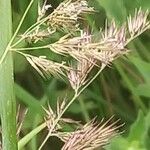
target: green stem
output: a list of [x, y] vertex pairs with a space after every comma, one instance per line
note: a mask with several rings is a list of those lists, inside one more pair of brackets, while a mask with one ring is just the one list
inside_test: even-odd
[[[5, 47], [5, 51], [3, 51], [3, 53], [0, 59], [0, 65], [1, 65], [5, 58], [8, 52], [11, 48], [11, 45], [13, 41], [18, 33], [25, 18], [28, 12], [34, 1], [35, 0], [31, 0], [31, 1], [25, 11], [22, 17], [16, 30], [9, 42], [6, 48]], [[6, 9], [8, 9], [7, 7]], [[1, 33], [3, 33], [2, 31]]]
[[37, 132], [38, 133], [42, 130], [47, 126], [46, 122], [44, 122], [44, 123], [37, 127], [33, 130], [31, 130], [33, 131], [28, 134], [18, 142], [18, 148], [19, 150], [23, 148], [25, 144], [26, 145], [36, 134], [37, 136]]
[[31, 1], [26, 10], [14, 34], [11, 39], [12, 31], [12, 20], [11, 15], [12, 17], [11, 10], [11, 1], [9, 0], [2, 0], [0, 4], [0, 19], [2, 23], [1, 25], [0, 23], [0, 37], [3, 37], [0, 41], [0, 90], [1, 97], [0, 102], [0, 107], [2, 131], [2, 146], [3, 150], [17, 150], [18, 148], [17, 144], [16, 129], [16, 102], [14, 96], [14, 91], [13, 87], [14, 83], [13, 72], [13, 63], [12, 52], [10, 51], [10, 47], [18, 32], [23, 22], [26, 15], [34, 0], [31, 0]]
[[10, 43], [12, 43], [19, 31], [26, 16], [34, 1], [35, 0], [31, 0], [23, 15], [16, 30], [12, 38], [11, 39]]
[[12, 17], [11, 10], [11, 0], [1, 0], [0, 5], [0, 23], [1, 21], [0, 28], [0, 39], [1, 37], [0, 44], [0, 54], [1, 58], [0, 63], [0, 113], [1, 117], [2, 135], [2, 149], [5, 150], [17, 150], [17, 146], [16, 127], [16, 102], [14, 96], [14, 92], [13, 87], [14, 83], [13, 72], [13, 64], [12, 53], [10, 52], [8, 52], [8, 48], [7, 46], [9, 41], [10, 41], [12, 33], [12, 20], [11, 15]]
[[49, 45], [45, 45], [45, 46], [34, 47], [22, 48], [12, 48], [9, 50], [14, 51], [28, 51], [33, 50], [44, 49], [49, 48]]

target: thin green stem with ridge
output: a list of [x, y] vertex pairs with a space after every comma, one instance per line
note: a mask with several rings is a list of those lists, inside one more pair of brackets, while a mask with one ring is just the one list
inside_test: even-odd
[[0, 25], [0, 39], [1, 37], [0, 44], [0, 95], [0, 112], [2, 131], [2, 149], [5, 150], [16, 150], [18, 149], [17, 138], [16, 133], [17, 135], [16, 122], [16, 103], [14, 95], [14, 87], [13, 66], [13, 62], [12, 53], [10, 50], [11, 45], [19, 30], [23, 22], [26, 15], [34, 0], [31, 0], [31, 1], [24, 14], [13, 36], [12, 35], [12, 26], [11, 1], [9, 0], [1, 0], [0, 5], [0, 21], [2, 22]]
[[16, 127], [16, 102], [14, 96], [14, 92], [13, 87], [14, 83], [13, 72], [13, 61], [12, 54], [10, 51], [8, 54], [8, 46], [7, 46], [11, 38], [12, 34], [12, 26], [11, 1], [9, 0], [1, 0], [0, 5], [0, 23], [1, 21], [0, 28], [0, 54], [1, 58], [0, 63], [0, 115], [1, 119], [2, 135], [2, 149], [5, 150], [17, 150], [17, 146]]

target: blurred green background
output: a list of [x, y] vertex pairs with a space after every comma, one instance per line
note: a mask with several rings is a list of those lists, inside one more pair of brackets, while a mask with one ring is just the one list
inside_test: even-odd
[[[66, 117], [70, 117], [76, 120], [80, 120], [84, 123], [96, 116], [99, 120], [103, 118], [108, 119], [110, 116], [115, 115], [115, 119], [120, 118], [122, 123], [126, 123], [121, 131], [125, 131], [121, 135], [113, 139], [109, 145], [105, 147], [108, 150], [150, 150], [150, 29], [133, 41], [127, 47], [132, 50], [127, 57], [121, 58], [115, 61], [110, 69], [108, 66], [102, 73], [82, 94], [68, 110], [65, 115]], [[71, 88], [67, 82], [62, 80], [51, 77], [47, 80], [45, 80], [28, 64], [24, 58], [17, 54], [14, 54], [15, 76], [15, 87], [17, 103], [21, 105], [21, 113], [23, 113], [26, 107], [29, 109], [23, 125], [23, 128], [21, 134], [22, 137], [36, 127], [40, 123], [43, 121], [44, 113], [40, 105], [47, 106], [48, 101], [52, 107], [55, 107], [57, 98], [65, 97], [73, 94]], [[150, 0], [89, 0], [89, 5], [96, 8], [96, 13], [86, 17], [90, 26], [94, 32], [98, 31], [100, 27], [103, 27], [106, 19], [110, 20], [114, 18], [118, 24], [120, 24], [125, 21], [127, 16], [134, 13], [135, 8], [141, 8], [144, 10], [150, 9]], [[15, 30], [22, 15], [30, 0], [12, 0], [13, 22], [13, 29]], [[35, 3], [29, 12], [21, 29], [20, 34], [36, 21], [37, 13], [37, 0], [35, 0]], [[23, 149], [36, 150], [47, 134], [47, 129], [39, 134]], [[43, 149], [48, 150], [59, 150], [63, 143], [62, 143], [56, 138], [50, 138]], [[56, 60], [60, 60], [60, 57], [48, 50], [37, 50], [31, 53], [35, 55], [45, 55], [49, 58]], [[56, 8], [59, 4], [61, 0], [49, 0], [49, 2], [53, 7], [52, 9]], [[47, 41], [50, 42], [56, 41], [60, 36], [59, 32], [52, 37]], [[22, 43], [22, 46], [27, 47], [28, 43]]]

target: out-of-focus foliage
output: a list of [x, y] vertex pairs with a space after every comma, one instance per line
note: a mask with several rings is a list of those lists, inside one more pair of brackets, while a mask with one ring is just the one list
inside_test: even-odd
[[111, 144], [105, 149], [110, 150], [117, 150], [115, 149], [122, 150], [132, 149], [141, 150], [148, 150], [150, 145], [148, 131], [149, 133], [150, 123], [150, 113], [148, 113], [145, 117], [144, 114], [140, 111], [139, 110], [138, 116], [135, 122], [131, 125], [129, 133], [127, 137], [122, 137], [120, 136], [112, 140]]
[[[107, 118], [115, 113], [116, 118], [121, 118], [122, 122], [125, 122], [124, 131], [119, 137], [113, 139], [110, 145], [105, 148], [108, 150], [148, 150], [150, 146], [150, 68], [150, 29], [131, 43], [128, 47], [131, 51], [127, 57], [118, 60], [109, 68], [105, 69], [101, 75], [90, 86], [81, 96], [69, 109], [66, 116], [70, 116], [77, 120], [82, 120], [85, 122], [97, 115], [99, 119], [105, 117]], [[56, 104], [56, 99], [67, 95], [68, 97], [72, 94], [70, 91], [70, 86], [61, 79], [54, 79], [53, 77], [47, 80], [42, 79], [30, 66], [24, 59], [16, 54], [14, 59], [15, 65], [15, 78], [16, 82], [15, 86], [17, 101], [29, 109], [28, 113], [23, 126], [22, 136], [24, 135], [37, 126], [37, 124], [43, 120], [43, 112], [40, 106], [45, 105], [49, 102], [53, 108]], [[106, 17], [110, 20], [115, 19], [119, 24], [126, 19], [127, 15], [133, 14], [135, 9], [140, 7], [145, 10], [150, 8], [150, 1], [148, 0], [89, 0], [89, 4], [95, 7], [96, 12], [87, 17], [87, 21], [95, 34], [100, 27], [104, 25]], [[13, 12], [13, 24], [15, 29], [25, 9], [29, 2], [29, 0], [12, 0]], [[28, 15], [22, 27], [20, 32], [22, 32], [35, 22], [37, 14], [37, 0], [35, 2]], [[37, 150], [37, 148], [45, 136], [45, 132], [42, 132], [29, 143], [25, 149]], [[59, 140], [54, 138], [44, 147], [47, 150], [51, 149], [55, 150], [60, 149], [61, 144]], [[50, 58], [57, 60], [61, 58], [48, 50], [38, 50], [33, 52], [36, 55], [45, 55]], [[49, 0], [49, 3], [53, 6], [51, 10], [57, 7], [60, 1], [58, 0]], [[52, 42], [57, 40], [61, 33], [58, 33], [46, 40]], [[27, 46], [25, 42], [22, 45]], [[69, 129], [71, 127], [65, 127]]]

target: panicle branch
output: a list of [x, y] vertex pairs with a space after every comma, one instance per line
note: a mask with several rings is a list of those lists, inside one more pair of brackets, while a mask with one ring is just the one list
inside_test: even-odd
[[[89, 73], [91, 71], [95, 64], [94, 65], [94, 60], [90, 60], [82, 59], [81, 61], [77, 62], [77, 66], [72, 66], [73, 69], [68, 71], [67, 75], [72, 88], [77, 91], [80, 87], [86, 84], [87, 81], [88, 83], [88, 80], [86, 80]], [[74, 68], [75, 67], [77, 68]]]
[[[95, 35], [90, 34], [81, 30], [81, 36], [73, 36], [70, 34], [65, 35], [56, 42], [48, 45], [49, 49], [56, 53], [64, 56], [69, 55], [73, 57], [77, 61], [76, 65], [68, 67], [64, 65], [64, 61], [60, 64], [49, 61], [44, 57], [33, 57], [30, 55], [27, 59], [34, 68], [43, 76], [42, 70], [47, 74], [57, 74], [64, 75], [62, 68], [67, 71], [67, 75], [70, 83], [73, 89], [76, 90], [86, 83], [88, 74], [92, 69], [95, 65], [100, 67], [104, 64], [109, 65], [117, 58], [129, 52], [130, 51], [126, 49], [126, 45], [137, 36], [143, 32], [150, 27], [150, 23], [147, 20], [148, 15], [148, 11], [144, 12], [140, 9], [135, 11], [134, 17], [129, 16], [126, 23], [125, 23], [120, 27], [117, 26], [114, 19], [110, 24], [106, 22], [104, 30]], [[52, 24], [47, 29], [48, 33], [44, 31], [40, 31], [40, 28], [37, 29], [35, 34], [31, 34], [26, 38], [30, 38], [31, 41], [36, 41], [41, 40], [48, 35], [54, 33], [58, 27], [63, 28], [69, 28], [76, 27], [77, 19], [80, 14], [94, 11], [94, 9], [88, 6], [86, 0], [66, 0], [59, 5], [48, 17], [49, 24]], [[41, 12], [43, 8], [43, 13], [38, 13], [44, 16], [46, 10], [44, 8], [50, 8], [49, 4], [47, 7], [45, 2], [41, 10]], [[64, 20], [69, 18], [71, 21]], [[58, 21], [60, 18], [60, 22]], [[49, 29], [56, 29], [54, 30]]]

